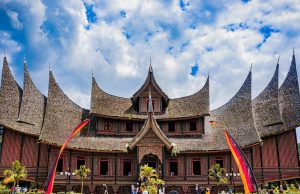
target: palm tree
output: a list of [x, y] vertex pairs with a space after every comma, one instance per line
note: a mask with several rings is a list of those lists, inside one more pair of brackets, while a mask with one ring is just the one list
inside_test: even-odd
[[140, 179], [144, 181], [141, 183], [141, 187], [143, 190], [147, 190], [149, 193], [150, 194], [156, 194], [157, 192], [157, 187], [164, 184], [164, 181], [160, 179], [155, 169], [152, 168], [147, 165], [144, 165], [140, 167]]
[[83, 179], [85, 179], [90, 172], [90, 169], [85, 166], [86, 165], [81, 165], [79, 169], [77, 170], [75, 170], [75, 174], [81, 179], [81, 184], [82, 182], [81, 187], [81, 193], [83, 193]]
[[225, 169], [220, 167], [220, 164], [216, 164], [210, 168], [209, 171], [209, 179], [216, 181], [217, 185], [218, 192], [219, 194], [219, 184], [222, 183], [227, 183], [228, 180], [227, 179], [225, 176], [226, 171]]
[[12, 163], [12, 167], [11, 170], [5, 170], [4, 173], [4, 178], [5, 176], [4, 183], [6, 184], [12, 182], [13, 182], [14, 187], [15, 186], [19, 184], [19, 180], [21, 179], [25, 179], [27, 176], [27, 171], [25, 166], [21, 165], [20, 161], [18, 160], [17, 160]]

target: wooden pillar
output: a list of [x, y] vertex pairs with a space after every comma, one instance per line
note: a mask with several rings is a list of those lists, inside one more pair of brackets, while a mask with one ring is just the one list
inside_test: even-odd
[[1, 166], [2, 154], [2, 149], [5, 135], [4, 132], [5, 132], [4, 127], [1, 126], [0, 128], [2, 129], [2, 135], [1, 133], [2, 137], [2, 142], [1, 143], [2, 145], [0, 151], [0, 164]]
[[37, 162], [36, 165], [37, 163], [36, 170], [36, 175], [35, 180], [36, 178], [35, 182], [37, 185], [38, 180], [39, 169], [40, 155], [40, 144], [41, 143], [37, 142], [38, 150], [37, 158]]
[[[209, 174], [210, 162], [209, 154], [207, 154], [207, 166], [208, 170], [207, 171], [207, 175], [210, 175]], [[209, 186], [210, 182], [209, 176], [207, 176], [208, 184]]]
[[24, 138], [24, 134], [21, 134], [21, 139], [20, 152], [19, 160], [22, 164], [23, 150]]
[[251, 147], [250, 152], [251, 161], [251, 165], [252, 171], [254, 169], [253, 156], [253, 147]]
[[184, 153], [183, 157], [184, 155], [184, 179], [186, 182], [187, 171], [187, 167], [186, 156]]
[[[72, 151], [70, 148], [69, 153], [69, 171], [72, 175], [71, 169], [72, 159]], [[71, 183], [71, 176], [67, 176], [68, 182], [68, 184], [69, 188], [67, 189], [71, 190], [72, 189], [71, 186], [70, 181]], [[77, 169], [77, 166], [76, 167]]]
[[92, 167], [91, 174], [91, 185], [93, 185], [94, 177], [94, 154], [92, 151], [92, 165], [91, 169]]
[[294, 135], [296, 143], [295, 146], [296, 146], [297, 154], [298, 168], [299, 168], [298, 172], [300, 175], [300, 167], [299, 169], [300, 165], [299, 154], [298, 146], [297, 137], [296, 128], [294, 131]]
[[281, 183], [282, 177], [281, 169], [280, 158], [279, 154], [278, 141], [278, 135], [275, 135], [276, 145], [276, 150], [277, 160], [279, 172], [279, 179]]
[[263, 164], [262, 147], [262, 142], [260, 145], [260, 158], [261, 162], [260, 160], [261, 164], [261, 169], [262, 183], [262, 187], [263, 189], [264, 179], [264, 170], [263, 167], [264, 169]]
[[165, 149], [163, 146], [162, 150], [163, 148], [162, 153], [162, 178], [164, 178], [165, 172], [165, 168], [166, 170], [165, 165], [166, 167], [165, 156]]
[[114, 161], [115, 159], [114, 164], [114, 169], [115, 167], [114, 174], [114, 178], [115, 184], [116, 186], [117, 177], [117, 173], [116, 175], [117, 171], [117, 156], [115, 152], [114, 157]]

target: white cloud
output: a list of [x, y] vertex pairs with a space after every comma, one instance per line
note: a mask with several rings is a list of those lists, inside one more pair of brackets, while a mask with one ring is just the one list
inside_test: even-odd
[[23, 24], [19, 21], [18, 17], [18, 13], [10, 10], [6, 10], [7, 15], [10, 17], [12, 25], [13, 25], [13, 27], [19, 30], [23, 28]]

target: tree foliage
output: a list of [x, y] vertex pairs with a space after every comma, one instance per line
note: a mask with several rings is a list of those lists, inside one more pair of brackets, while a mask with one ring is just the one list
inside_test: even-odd
[[141, 185], [142, 190], [146, 190], [150, 193], [148, 194], [157, 194], [158, 188], [160, 186], [164, 184], [164, 181], [160, 179], [155, 169], [152, 168], [147, 165], [144, 165], [140, 167], [140, 179], [143, 180], [141, 184]]
[[220, 167], [220, 164], [216, 164], [210, 168], [209, 171], [209, 179], [216, 181], [217, 185], [219, 185], [221, 183], [227, 183], [228, 180], [227, 179], [225, 176], [226, 171], [225, 169]]
[[17, 160], [12, 163], [12, 168], [9, 170], [5, 170], [4, 172], [4, 176], [5, 178], [3, 182], [6, 184], [11, 183], [13, 183], [14, 186], [18, 185], [20, 180], [23, 179], [25, 179], [27, 176], [27, 171], [25, 166], [21, 165], [21, 164], [19, 160]]
[[83, 180], [87, 177], [90, 172], [90, 169], [85, 166], [86, 165], [81, 165], [79, 169], [77, 170], [75, 170], [75, 174], [81, 179], [81, 193], [83, 193]]

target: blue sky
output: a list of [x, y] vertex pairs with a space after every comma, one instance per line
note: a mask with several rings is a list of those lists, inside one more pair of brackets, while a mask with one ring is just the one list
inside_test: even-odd
[[274, 0], [270, 1], [260, 0], [255, 1], [217, 0], [208, 1], [170, 0], [161, 1], [139, 0], [126, 1], [122, 0], [110, 1], [104, 1], [92, 0], [82, 1], [0, 0], [0, 48], [1, 52], [5, 51], [14, 75], [19, 84], [22, 85], [23, 75], [23, 56], [26, 55], [29, 70], [34, 81], [38, 88], [46, 95], [48, 87], [48, 71], [50, 65], [59, 84], [66, 94], [74, 101], [84, 107], [89, 108], [90, 101], [91, 77], [93, 71], [100, 87], [111, 94], [129, 97], [140, 87], [144, 80], [148, 70], [150, 56], [157, 81], [170, 97], [179, 97], [191, 94], [202, 88], [208, 75], [210, 75], [211, 103], [211, 110], [225, 103], [236, 93], [246, 77], [252, 62], [253, 66], [253, 98], [257, 96], [266, 86], [275, 70], [277, 59], [280, 54], [280, 84], [284, 79], [289, 67], [294, 46], [297, 60], [300, 54], [300, 1], [294, 0]]

